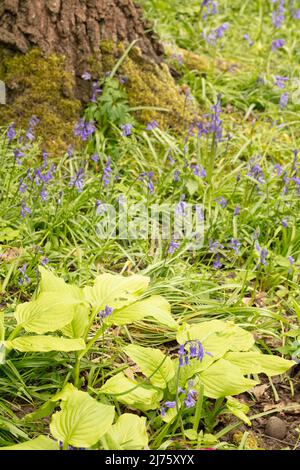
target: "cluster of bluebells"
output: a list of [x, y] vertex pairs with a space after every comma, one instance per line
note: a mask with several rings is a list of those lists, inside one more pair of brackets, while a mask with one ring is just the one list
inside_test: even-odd
[[[185, 397], [183, 401], [184, 406], [188, 409], [193, 408], [196, 404], [197, 396], [197, 392], [193, 389], [194, 383], [191, 379], [189, 382], [188, 380], [188, 390], [186, 391], [180, 387], [178, 389], [178, 396], [184, 395]], [[161, 416], [164, 417], [166, 416], [166, 409], [175, 409], [176, 407], [176, 401], [166, 401], [163, 405], [161, 409]]]
[[101, 320], [102, 320], [110, 316], [113, 312], [113, 308], [107, 305], [106, 305], [104, 309], [101, 311], [100, 311], [98, 315]]
[[21, 275], [21, 276], [18, 281], [19, 285], [29, 284], [31, 281], [28, 275], [27, 274], [27, 268], [28, 268], [27, 264], [23, 264], [25, 265], [19, 267], [18, 269]]
[[156, 120], [152, 120], [154, 121], [149, 122], [147, 126], [146, 125], [146, 130], [150, 131], [156, 129], [154, 128], [159, 128], [159, 125], [157, 121]]
[[289, 94], [290, 93], [286, 92], [282, 94], [280, 98], [279, 105], [282, 111], [283, 110], [284, 110], [288, 104], [289, 98]]
[[[221, 101], [221, 96], [218, 94], [217, 101], [210, 109], [211, 113], [203, 115], [204, 119], [203, 121], [197, 121], [192, 124], [189, 130], [189, 136], [194, 136], [196, 132], [199, 137], [211, 135], [213, 139], [215, 145], [223, 141], [223, 123], [220, 116], [222, 112]], [[192, 166], [190, 167], [196, 171], [193, 173], [198, 175], [196, 176], [206, 177], [206, 172], [203, 167]]]
[[195, 359], [201, 362], [203, 361], [205, 355], [212, 357], [211, 353], [205, 351], [202, 342], [199, 340], [189, 340], [179, 346], [178, 354], [179, 362], [179, 367], [189, 366], [190, 360]]
[[75, 188], [79, 193], [83, 191], [84, 185], [85, 175], [84, 170], [83, 168], [79, 168], [79, 169], [76, 173], [71, 179], [69, 185], [71, 188]]
[[110, 156], [107, 160], [107, 161], [103, 170], [103, 175], [102, 180], [104, 184], [104, 186], [108, 186], [111, 178], [112, 169], [111, 166], [111, 158]]
[[287, 83], [289, 79], [288, 77], [280, 76], [276, 75], [275, 78], [275, 85], [282, 89], [284, 89], [286, 84]]
[[8, 128], [6, 134], [6, 136], [9, 142], [10, 145], [15, 138], [16, 136], [16, 124], [14, 121]]
[[219, 27], [213, 30], [207, 35], [204, 33], [203, 32], [203, 36], [206, 42], [210, 45], [216, 46], [218, 39], [221, 39], [224, 35], [224, 33], [228, 30], [229, 26], [230, 26], [228, 22], [221, 24]]
[[254, 157], [250, 162], [248, 165], [248, 167], [247, 176], [252, 178], [256, 180], [258, 183], [263, 184], [265, 183], [265, 176], [263, 171], [260, 165], [257, 160], [258, 159]]
[[202, 3], [201, 8], [203, 9], [204, 15], [203, 13], [203, 17], [204, 21], [209, 15], [214, 15], [218, 13], [218, 5], [217, 1], [213, 0], [203, 0]]
[[76, 124], [74, 130], [74, 135], [84, 141], [88, 140], [95, 132], [96, 131], [95, 122], [93, 121], [88, 122], [81, 118]]
[[129, 137], [132, 133], [133, 125], [128, 123], [128, 124], [121, 125], [122, 133], [123, 136], [125, 137]]
[[96, 209], [96, 214], [99, 215], [103, 215], [106, 211], [107, 213], [107, 205], [100, 200], [96, 200], [96, 205], [95, 203]]
[[176, 250], [180, 247], [180, 243], [175, 241], [175, 239], [172, 239], [169, 245], [168, 250], [168, 254], [174, 254]]
[[148, 172], [143, 172], [139, 175], [139, 179], [142, 181], [146, 182], [149, 193], [152, 194], [154, 193], [154, 187], [153, 180], [154, 172], [152, 171]]
[[274, 52], [279, 49], [283, 47], [285, 44], [285, 40], [283, 39], [276, 39], [272, 41], [272, 51]]
[[243, 38], [246, 42], [247, 40], [248, 45], [251, 47], [252, 47], [254, 43], [253, 40], [252, 41], [249, 35], [249, 33], [245, 33], [243, 36]]
[[[75, 447], [70, 445], [68, 445], [68, 450], [86, 450], [86, 449], [82, 447], [80, 448]], [[59, 449], [62, 450], [63, 450], [63, 442], [61, 441], [59, 441]]]
[[278, 29], [282, 27], [284, 20], [284, 16], [285, 8], [284, 6], [285, 0], [272, 0], [272, 3], [276, 3], [276, 8], [272, 13], [272, 22], [276, 29], [277, 28]]
[[32, 116], [29, 121], [29, 126], [26, 132], [26, 136], [29, 141], [33, 141], [35, 140], [35, 136], [34, 131], [35, 128], [39, 122], [39, 120], [36, 116]]
[[259, 264], [262, 265], [267, 266], [267, 264], [268, 264], [266, 260], [268, 256], [269, 252], [266, 248], [261, 248], [261, 247], [257, 240], [255, 243], [255, 247], [259, 255]]

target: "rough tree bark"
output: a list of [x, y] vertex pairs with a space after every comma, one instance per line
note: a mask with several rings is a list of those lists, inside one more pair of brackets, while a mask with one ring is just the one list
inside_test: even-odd
[[81, 106], [87, 103], [91, 96], [91, 82], [82, 79], [83, 72], [90, 72], [94, 83], [112, 69], [128, 44], [137, 39], [137, 43], [119, 69], [120, 78], [125, 77], [126, 96], [130, 105], [141, 109], [135, 113], [138, 120], [145, 123], [155, 119], [163, 128], [186, 129], [186, 121], [191, 122], [195, 110], [188, 111], [189, 103], [186, 96], [174, 81], [169, 68], [163, 60], [164, 52], [162, 45], [151, 31], [151, 26], [144, 21], [139, 7], [131, 0], [0, 0], [0, 79], [6, 83], [8, 100], [7, 106], [0, 106], [0, 126], [15, 121], [19, 127], [25, 127], [31, 115], [36, 115], [40, 120], [40, 125], [37, 130], [45, 142], [50, 142], [51, 147], [69, 142], [73, 135], [74, 124], [80, 115]]
[[74, 70], [81, 72], [88, 56], [100, 52], [99, 45], [102, 40], [109, 40], [115, 42], [129, 42], [138, 39], [138, 46], [145, 55], [153, 60], [157, 61], [162, 52], [162, 47], [151, 33], [145, 33], [145, 24], [142, 20], [140, 8], [135, 5], [132, 0], [1, 0], [0, 9], [0, 44], [26, 54], [33, 46], [39, 47], [44, 54], [52, 53], [63, 54], [67, 58], [67, 62]]

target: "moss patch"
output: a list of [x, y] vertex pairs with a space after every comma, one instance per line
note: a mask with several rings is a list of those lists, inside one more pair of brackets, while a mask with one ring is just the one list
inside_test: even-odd
[[[128, 101], [131, 107], [139, 107], [143, 109], [136, 111], [136, 116], [139, 121], [145, 123], [156, 120], [163, 129], [185, 130], [188, 125], [196, 116], [199, 112], [199, 109], [195, 102], [185, 95], [184, 89], [176, 85], [167, 65], [163, 63], [158, 65], [151, 61], [146, 60], [142, 55], [138, 47], [134, 47], [123, 63], [118, 72], [127, 79], [125, 85]], [[120, 44], [114, 47], [106, 41], [103, 47], [101, 43], [103, 72], [108, 71], [115, 65], [117, 59], [121, 56], [124, 51], [124, 46]], [[153, 109], [161, 107], [165, 111]]]
[[26, 128], [30, 117], [35, 115], [41, 120], [36, 129], [37, 135], [43, 138], [46, 147], [53, 152], [66, 146], [66, 142], [70, 143], [73, 138], [73, 127], [80, 113], [81, 105], [80, 101], [75, 98], [74, 89], [74, 80], [71, 73], [66, 71], [64, 58], [52, 54], [45, 58], [41, 54], [39, 50], [33, 48], [28, 54], [13, 54], [3, 49], [0, 52], [0, 79], [5, 82], [8, 90], [8, 105], [0, 107], [0, 126], [15, 120], [18, 126]]

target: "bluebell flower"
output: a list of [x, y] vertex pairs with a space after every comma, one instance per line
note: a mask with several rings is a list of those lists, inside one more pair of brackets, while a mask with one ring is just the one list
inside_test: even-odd
[[224, 23], [217, 28], [213, 30], [207, 35], [204, 32], [203, 36], [207, 43], [211, 45], [216, 45], [218, 39], [222, 38], [225, 32], [229, 27], [230, 26], [228, 22]]
[[240, 207], [238, 206], [237, 205], [234, 209], [234, 213], [233, 214], [234, 216], [238, 216], [240, 213]]
[[272, 51], [274, 52], [278, 49], [282, 48], [285, 44], [285, 40], [283, 39], [276, 39], [272, 41]]
[[283, 173], [283, 169], [281, 165], [279, 164], [275, 164], [274, 167], [274, 171], [278, 174], [276, 175], [281, 176]]
[[26, 282], [28, 285], [31, 281], [27, 274], [26, 275], [27, 268], [27, 264], [24, 264], [24, 265], [18, 268], [18, 269], [22, 276], [19, 280], [18, 282], [21, 286], [22, 285]]
[[176, 242], [173, 239], [170, 243], [168, 250], [169, 255], [170, 254], [174, 254], [175, 251], [180, 247], [180, 243]]
[[75, 176], [71, 178], [69, 185], [70, 187], [75, 188], [76, 188], [78, 192], [82, 192], [84, 185], [84, 179], [85, 177], [84, 170], [85, 169], [81, 168], [76, 172], [76, 174]]
[[241, 244], [237, 239], [233, 238], [232, 237], [230, 244], [231, 247], [234, 252], [238, 255], [240, 253], [239, 248]]
[[255, 244], [256, 249], [258, 252], [260, 256], [259, 264], [261, 264], [265, 266], [268, 264], [266, 260], [266, 257], [267, 259], [269, 253], [267, 249], [265, 248], [262, 249], [259, 244], [257, 240]]
[[247, 41], [247, 42], [250, 47], [253, 46], [254, 42], [250, 39], [250, 37], [248, 33], [247, 33], [243, 35], [243, 39]]
[[147, 126], [146, 125], [146, 130], [150, 131], [156, 129], [154, 128], [159, 128], [159, 126], [156, 120], [152, 120], [154, 121], [149, 122]]
[[284, 0], [279, 0], [278, 6], [276, 10], [273, 11], [272, 16], [272, 20], [273, 24], [277, 29], [281, 28], [282, 25], [284, 21], [284, 10], [285, 12], [284, 4]]
[[289, 98], [289, 94], [290, 93], [286, 92], [282, 94], [280, 100], [279, 104], [282, 111], [283, 110], [286, 108], [286, 107], [288, 103]]
[[223, 197], [221, 196], [215, 199], [215, 200], [217, 203], [218, 204], [223, 208], [225, 208], [227, 205], [227, 200]]
[[91, 74], [87, 72], [84, 72], [81, 77], [82, 77], [82, 79], [87, 81], [91, 80]]
[[110, 156], [107, 160], [106, 164], [103, 171], [103, 175], [102, 179], [104, 183], [104, 186], [108, 186], [109, 182], [110, 182], [112, 170], [111, 165], [111, 158]]
[[282, 89], [284, 89], [286, 85], [286, 84], [289, 80], [289, 78], [288, 77], [280, 76], [276, 75], [275, 78], [275, 85]]
[[24, 198], [21, 202], [21, 208], [20, 213], [22, 218], [25, 218], [26, 216], [31, 214], [31, 210], [30, 209], [26, 204], [26, 202]]
[[123, 132], [122, 131], [122, 135], [125, 137], [129, 137], [132, 133], [133, 124], [132, 126], [132, 124], [123, 124], [125, 125], [121, 125], [121, 128]]
[[100, 311], [98, 315], [100, 319], [102, 319], [106, 318], [112, 314], [114, 309], [113, 308], [108, 306], [107, 304], [104, 309], [101, 311]]
[[107, 210], [107, 206], [102, 201], [98, 200], [96, 202], [96, 211], [97, 215], [101, 215], [105, 213]]
[[22, 161], [21, 163], [21, 158], [23, 158], [25, 154], [24, 153], [24, 152], [19, 149], [15, 148], [14, 150], [13, 148], [13, 153], [15, 158], [18, 165], [21, 165]]
[[81, 117], [75, 126], [74, 131], [74, 135], [81, 138], [82, 141], [85, 141], [89, 138], [96, 132], [95, 121], [87, 122], [82, 118]]
[[16, 135], [16, 131], [15, 128], [16, 124], [15, 122], [11, 124], [7, 130], [6, 135], [7, 138], [10, 144], [13, 141]]

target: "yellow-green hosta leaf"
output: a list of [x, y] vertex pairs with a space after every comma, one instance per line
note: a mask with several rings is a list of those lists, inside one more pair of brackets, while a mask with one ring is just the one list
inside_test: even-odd
[[95, 280], [93, 287], [84, 287], [84, 294], [86, 301], [92, 305], [94, 309], [101, 311], [103, 309], [107, 306], [118, 309], [136, 301], [140, 295], [142, 293], [146, 290], [151, 279], [148, 277], [137, 275], [132, 275], [127, 277], [119, 275], [108, 274], [99, 275]]
[[75, 311], [75, 305], [74, 301], [68, 297], [62, 297], [56, 293], [51, 292], [40, 294], [36, 300], [18, 305], [15, 312], [15, 317], [18, 325], [22, 326], [27, 332], [31, 332], [39, 334], [56, 331], [61, 329], [66, 325], [72, 321]]
[[109, 405], [104, 405], [98, 402], [85, 392], [80, 391], [76, 391], [70, 394], [66, 400], [61, 403], [61, 411], [55, 413], [52, 417], [50, 425], [50, 429], [52, 434], [57, 440], [75, 447], [80, 447], [89, 448], [98, 442], [103, 435], [109, 430], [114, 418], [114, 407]]
[[144, 375], [149, 378], [150, 382], [154, 385], [160, 388], [164, 389], [167, 385], [170, 380], [175, 376], [175, 372], [173, 364], [171, 359], [167, 356], [162, 353], [159, 349], [147, 348], [131, 344], [125, 348], [125, 352], [139, 367]]
[[167, 326], [171, 329], [177, 329], [178, 325], [172, 317], [170, 305], [167, 300], [160, 296], [152, 296], [144, 300], [138, 301], [121, 309], [115, 311], [107, 318], [106, 322], [109, 324], [121, 325], [130, 324], [148, 317], [154, 318], [159, 323]]
[[269, 376], [279, 375], [285, 372], [295, 365], [294, 361], [284, 359], [280, 357], [260, 353], [253, 351], [248, 352], [230, 352], [225, 355], [224, 358], [239, 367], [243, 375], [244, 374], [253, 374], [264, 373]]
[[74, 307], [74, 315], [72, 321], [67, 325], [60, 330], [66, 336], [70, 338], [79, 338], [84, 336], [87, 327], [89, 323], [89, 310], [88, 306], [82, 304]]
[[117, 421], [105, 435], [104, 439], [106, 450], [143, 450], [147, 448], [148, 444], [148, 437], [146, 427], [146, 419], [147, 418], [128, 413], [126, 413], [121, 415]]
[[5, 332], [4, 317], [4, 313], [1, 309], [0, 311], [0, 341], [4, 341], [5, 337]]
[[42, 335], [36, 336], [25, 336], [19, 337], [9, 342], [10, 346], [14, 349], [23, 352], [42, 352], [59, 351], [63, 352], [76, 351], [83, 350], [85, 347], [85, 343], [83, 339], [69, 339], [61, 337], [50, 336]]
[[227, 397], [227, 401], [226, 406], [231, 413], [238, 418], [244, 422], [249, 426], [253, 425], [252, 424], [250, 420], [247, 416], [247, 415], [249, 411], [249, 406], [232, 397]]
[[187, 341], [194, 340], [198, 340], [202, 342], [205, 352], [208, 352], [212, 354], [215, 360], [222, 357], [227, 351], [247, 351], [252, 347], [255, 341], [253, 335], [245, 330], [230, 322], [226, 322], [218, 320], [214, 320], [198, 324], [184, 325], [177, 334], [177, 339], [178, 343], [183, 344]]
[[204, 385], [204, 396], [215, 399], [227, 396], [239, 394], [251, 389], [254, 386], [258, 384], [258, 382], [254, 380], [246, 379], [237, 366], [226, 360], [220, 359], [212, 364], [211, 366], [204, 371], [197, 374]]
[[219, 320], [210, 320], [212, 321], [207, 321], [196, 324], [191, 324], [183, 323], [178, 330], [176, 338], [179, 344], [183, 344], [189, 340], [197, 340], [197, 339], [202, 341], [213, 334], [222, 331], [226, 329], [226, 322]]
[[0, 451], [7, 450], [16, 451], [21, 450], [19, 451], [34, 450], [59, 450], [59, 446], [58, 442], [45, 436], [39, 436], [36, 438], [22, 443], [0, 448]]
[[71, 383], [67, 383], [63, 388], [63, 389], [58, 392], [53, 396], [49, 399], [54, 402], [61, 401], [65, 401], [75, 392], [79, 390], [72, 384]]
[[120, 402], [128, 406], [144, 411], [155, 409], [159, 406], [159, 403], [163, 396], [163, 391], [150, 385], [140, 384], [136, 381], [125, 376], [123, 372], [120, 372], [107, 381], [100, 390], [104, 394], [112, 395]]
[[39, 271], [41, 275], [40, 286], [39, 284], [40, 293], [46, 293], [53, 292], [60, 295], [63, 302], [64, 295], [70, 297], [79, 302], [83, 301], [84, 297], [83, 290], [76, 286], [71, 284], [67, 284], [62, 278], [57, 277], [54, 273], [42, 266], [39, 266]]

